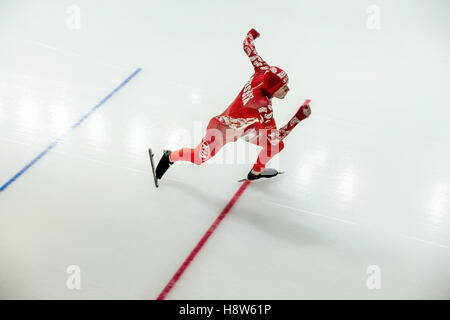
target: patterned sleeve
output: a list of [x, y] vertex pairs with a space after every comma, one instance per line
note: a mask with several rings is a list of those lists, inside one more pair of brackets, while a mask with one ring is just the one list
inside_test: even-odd
[[252, 29], [247, 35], [244, 41], [243, 46], [245, 52], [249, 58], [253, 66], [255, 71], [256, 71], [262, 68], [268, 68], [269, 66], [259, 55], [256, 50], [255, 47], [254, 43], [255, 35], [259, 35], [256, 31], [252, 32], [254, 30]]

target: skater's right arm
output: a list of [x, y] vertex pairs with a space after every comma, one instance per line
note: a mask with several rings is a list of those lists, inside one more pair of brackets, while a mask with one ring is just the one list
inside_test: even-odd
[[258, 38], [260, 35], [255, 29], [251, 29], [247, 34], [243, 44], [243, 48], [253, 66], [255, 71], [256, 71], [263, 67], [269, 67], [269, 65], [260, 57], [255, 48], [254, 41], [254, 39]]
[[310, 105], [309, 107], [310, 100], [306, 100], [302, 106], [300, 107], [296, 113], [287, 124], [278, 130], [278, 140], [282, 140], [294, 129], [297, 124], [310, 116], [311, 112]]
[[272, 144], [277, 144], [289, 135], [292, 130], [296, 127], [298, 123], [309, 117], [311, 110], [309, 104], [311, 100], [306, 100], [304, 104], [300, 107], [296, 113], [290, 120], [286, 125], [279, 129], [278, 130], [273, 116], [271, 104], [266, 105], [262, 105], [257, 109], [252, 109], [251, 113], [255, 114], [256, 117], [259, 117], [259, 122], [266, 136], [268, 141]]

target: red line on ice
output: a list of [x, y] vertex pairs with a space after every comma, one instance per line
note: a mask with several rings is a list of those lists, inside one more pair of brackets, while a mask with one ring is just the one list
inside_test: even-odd
[[164, 300], [167, 295], [172, 289], [176, 283], [201, 249], [218, 226], [228, 213], [233, 206], [237, 201], [249, 184], [250, 180], [246, 180], [223, 210], [218, 217], [203, 236], [196, 246], [191, 252], [181, 266], [174, 275], [166, 286], [162, 291], [156, 300]]

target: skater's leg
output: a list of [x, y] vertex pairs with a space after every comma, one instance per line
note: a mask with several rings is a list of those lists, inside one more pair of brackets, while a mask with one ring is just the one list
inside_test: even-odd
[[281, 151], [284, 147], [283, 141], [271, 141], [268, 137], [270, 132], [255, 126], [256, 131], [257, 129], [257, 134], [251, 136], [243, 137], [247, 142], [263, 147], [258, 156], [257, 160], [252, 169], [252, 173], [256, 175], [264, 170], [265, 166], [270, 160], [272, 158]]
[[165, 151], [156, 169], [156, 175], [158, 179], [161, 179], [170, 166], [177, 161], [187, 161], [195, 164], [200, 165], [214, 156], [222, 147], [227, 142], [223, 140], [223, 134], [219, 130], [212, 128], [208, 128], [205, 136], [200, 143], [195, 149], [189, 148], [184, 148], [172, 152], [170, 151]]
[[170, 160], [171, 162], [182, 161], [189, 161], [193, 163], [194, 163], [194, 149], [192, 148], [184, 148], [174, 151], [172, 151], [170, 155]]
[[268, 162], [277, 154], [284, 149], [284, 145], [283, 141], [278, 142], [280, 143], [273, 144], [269, 143], [263, 146], [263, 150], [261, 150], [258, 156], [257, 160], [252, 169], [253, 173], [255, 174], [259, 173], [264, 170], [265, 167]]
[[213, 118], [209, 123], [205, 136], [201, 141], [196, 148], [183, 148], [179, 150], [173, 151], [170, 155], [170, 162], [183, 161], [187, 161], [199, 165], [205, 162], [210, 159], [227, 143], [225, 134], [223, 129], [217, 119]]

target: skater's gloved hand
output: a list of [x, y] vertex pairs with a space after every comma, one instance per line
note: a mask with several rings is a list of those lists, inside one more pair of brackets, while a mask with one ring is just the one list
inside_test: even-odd
[[307, 105], [302, 105], [299, 109], [296, 114], [296, 116], [299, 120], [303, 120], [308, 117], [311, 113], [311, 109], [309, 105], [309, 104]]
[[252, 39], [257, 39], [260, 35], [253, 27], [247, 34], [249, 34], [254, 38]]

